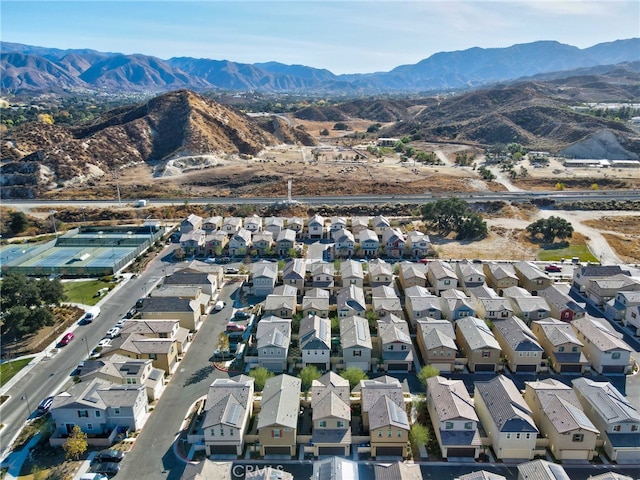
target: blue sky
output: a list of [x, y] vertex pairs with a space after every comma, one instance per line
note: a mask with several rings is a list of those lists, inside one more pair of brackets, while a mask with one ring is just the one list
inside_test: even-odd
[[248, 63], [272, 61], [326, 68], [337, 74], [387, 71], [399, 65], [415, 63], [437, 52], [461, 50], [473, 47], [492, 48], [541, 40], [553, 40], [583, 48], [604, 42], [640, 36], [640, 0], [563, 1], [541, 0], [488, 1], [482, 0], [452, 1], [371, 1], [349, 0], [332, 1], [302, 0], [167, 1], [159, 0], [60, 1], [2, 0], [0, 4], [0, 38], [4, 41], [59, 48], [90, 48], [101, 51], [147, 54], [164, 59], [176, 56], [222, 59]]

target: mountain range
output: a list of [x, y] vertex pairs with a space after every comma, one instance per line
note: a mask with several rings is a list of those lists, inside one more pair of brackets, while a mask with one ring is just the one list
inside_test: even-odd
[[415, 64], [399, 66], [388, 72], [336, 75], [328, 70], [299, 65], [287, 65], [275, 62], [249, 64], [223, 60], [176, 57], [164, 60], [156, 57], [138, 54], [128, 55], [84, 49], [63, 50], [0, 41], [0, 92], [13, 94], [74, 91], [87, 89], [115, 92], [160, 92], [186, 88], [196, 91], [215, 90], [281, 92], [317, 92], [347, 95], [457, 90], [476, 88], [480, 86], [530, 76], [590, 67], [640, 61], [640, 37], [603, 43], [583, 49], [553, 41], [540, 41], [501, 48], [472, 48], [461, 51], [437, 53]]

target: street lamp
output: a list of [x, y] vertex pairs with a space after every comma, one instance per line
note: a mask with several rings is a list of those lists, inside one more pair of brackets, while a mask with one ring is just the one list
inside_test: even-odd
[[21, 400], [25, 400], [27, 404], [28, 411], [28, 415], [30, 416], [32, 412], [29, 401], [28, 396], [25, 392], [21, 397]]
[[88, 342], [86, 338], [87, 337], [82, 337], [83, 342], [84, 341], [87, 354], [87, 358], [90, 358], [90, 353], [88, 347]]

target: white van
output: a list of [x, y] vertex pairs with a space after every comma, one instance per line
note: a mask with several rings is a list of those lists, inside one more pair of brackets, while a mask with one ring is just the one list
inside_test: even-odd
[[214, 307], [215, 312], [216, 311], [220, 311], [223, 310], [225, 306], [225, 302], [221, 301], [217, 301]]
[[109, 480], [107, 479], [109, 478], [102, 474], [96, 473], [85, 473], [87, 474], [83, 474], [80, 478], [80, 480]]

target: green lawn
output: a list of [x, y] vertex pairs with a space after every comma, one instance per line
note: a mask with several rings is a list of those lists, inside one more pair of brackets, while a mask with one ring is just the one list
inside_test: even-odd
[[112, 287], [114, 283], [109, 283], [99, 280], [87, 280], [89, 281], [69, 282], [64, 282], [63, 285], [65, 294], [68, 302], [79, 303], [87, 305], [94, 305], [102, 298], [93, 296], [101, 289], [107, 287]]
[[578, 257], [581, 262], [593, 262], [598, 263], [599, 259], [592, 254], [586, 245], [569, 245], [568, 247], [559, 249], [540, 249], [537, 254], [539, 261], [551, 261], [555, 262], [559, 261], [563, 258], [570, 261], [574, 257]]
[[28, 357], [28, 358], [17, 360], [10, 362], [0, 364], [0, 386], [2, 386], [7, 382], [23, 368], [31, 361], [33, 357]]

